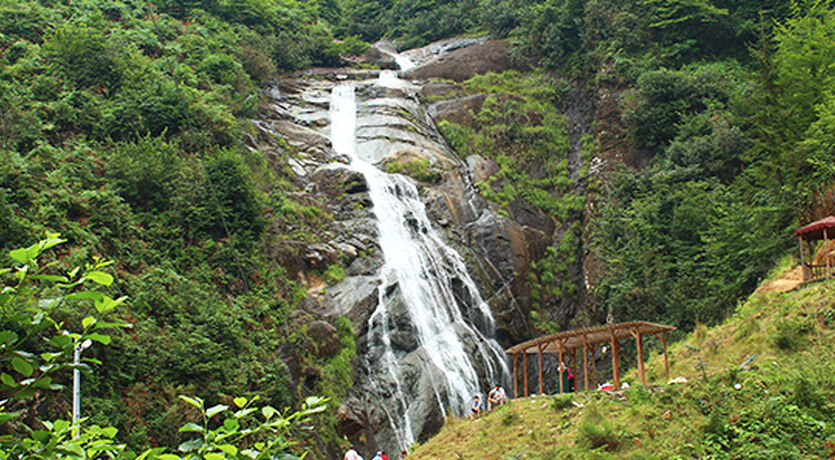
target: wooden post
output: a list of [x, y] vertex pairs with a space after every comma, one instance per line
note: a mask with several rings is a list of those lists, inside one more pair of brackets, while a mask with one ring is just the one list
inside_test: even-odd
[[823, 230], [824, 240], [824, 254], [826, 265], [826, 278], [831, 276], [830, 266], [829, 251], [829, 245], [828, 230], [825, 226]]
[[802, 278], [803, 282], [809, 281], [809, 277], [807, 274], [808, 268], [806, 267], [804, 254], [803, 253], [803, 240], [802, 236], [798, 236], [800, 252], [801, 269], [802, 273]]
[[541, 343], [538, 347], [538, 354], [539, 376], [539, 393], [540, 395], [544, 394], [543, 387], [543, 377], [542, 354], [542, 350], [543, 346]]
[[527, 373], [528, 375], [527, 358], [527, 350], [524, 350], [523, 361], [524, 375], [523, 383], [524, 385], [524, 394], [527, 399], [528, 396], [528, 378]]
[[589, 386], [588, 363], [588, 347], [587, 338], [584, 334], [583, 339], [583, 346], [584, 368], [584, 381], [585, 391], [588, 392], [589, 390]]
[[576, 354], [576, 348], [575, 348], [571, 350], [572, 360], [572, 364], [574, 375], [574, 388], [569, 388], [569, 391], [576, 391], [577, 385], [577, 380], [576, 373], [579, 371], [577, 363]]
[[593, 388], [597, 390], [598, 384], [598, 382], [596, 374], [596, 360], [595, 356], [597, 348], [597, 346], [595, 345], [591, 345], [592, 361]]
[[518, 380], [517, 363], [518, 353], [517, 353], [513, 355], [513, 369], [514, 399], [518, 399], [519, 395], [518, 390]]
[[637, 346], [638, 368], [639, 375], [643, 385], [646, 386], [645, 369], [644, 365], [643, 352], [642, 334], [638, 330], [637, 332], [636, 340]]
[[666, 378], [669, 382], [670, 376], [670, 370], [667, 349], [667, 331], [662, 332], [662, 341], [664, 348], [664, 352], [665, 372]]
[[616, 338], [614, 328], [612, 328], [611, 331], [612, 356], [613, 366], [613, 371], [614, 389], [620, 389], [619, 355], [618, 342]]
[[559, 379], [559, 387], [560, 393], [561, 395], [564, 391], [563, 374], [563, 349], [561, 346], [559, 349], [559, 363], [558, 367], [559, 373], [558, 371]]

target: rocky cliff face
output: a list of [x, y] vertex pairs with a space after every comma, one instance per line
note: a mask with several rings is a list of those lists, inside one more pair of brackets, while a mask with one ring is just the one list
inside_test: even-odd
[[[284, 241], [274, 247], [274, 254], [293, 275], [310, 289], [304, 308], [318, 320], [331, 321], [343, 316], [349, 318], [358, 339], [356, 382], [338, 413], [342, 432], [355, 443], [398, 448], [384, 409], [387, 401], [376, 400], [370, 379], [377, 379], [367, 358], [374, 353], [371, 315], [385, 296], [396, 296], [397, 285], [381, 288], [380, 271], [385, 262], [379, 242], [379, 234], [365, 177], [350, 166], [350, 158], [336, 153], [331, 142], [330, 95], [333, 87], [343, 80], [356, 81], [358, 108], [357, 144], [367, 160], [382, 170], [404, 174], [417, 186], [432, 226], [463, 258], [481, 296], [495, 319], [495, 325], [479, 325], [476, 318], [467, 319], [481, 333], [495, 336], [504, 347], [531, 335], [528, 322], [529, 304], [523, 276], [553, 242], [554, 220], [521, 202], [510, 219], [481, 197], [472, 185], [474, 180], [483, 180], [499, 171], [496, 164], [477, 155], [462, 159], [456, 156], [439, 133], [432, 118], [467, 117], [484, 100], [478, 96], [423, 105], [418, 97], [450, 91], [450, 83], [399, 82], [392, 85], [367, 84], [377, 77], [377, 71], [337, 71], [297, 76], [283, 81], [266, 91], [270, 98], [262, 106], [251, 145], [272, 159], [275, 167], [292, 170], [291, 177], [304, 192], [304, 199], [332, 213], [333, 221], [318, 243]], [[477, 72], [505, 70], [510, 65], [505, 44], [476, 39], [463, 39], [409, 52], [421, 64], [408, 75], [423, 78], [439, 76], [463, 79]], [[415, 440], [424, 440], [439, 429], [445, 413], [435, 399], [441, 396], [431, 388], [438, 376], [420, 370], [421, 351], [412, 332], [395, 311], [391, 324], [403, 326], [391, 334], [391, 340], [409, 371], [404, 371], [409, 397], [417, 400], [408, 416]], [[334, 263], [346, 266], [346, 277], [330, 287], [315, 275]], [[473, 295], [460, 280], [450, 282], [453, 295], [464, 304], [473, 304]], [[330, 341], [327, 324], [317, 320], [314, 329], [323, 342]], [[465, 65], [451, 73], [449, 54], [464, 56]], [[470, 343], [470, 353], [477, 353], [476, 344]], [[478, 382], [485, 389], [491, 382]]]

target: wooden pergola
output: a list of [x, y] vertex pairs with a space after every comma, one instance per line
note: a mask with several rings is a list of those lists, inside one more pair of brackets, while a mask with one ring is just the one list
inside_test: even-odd
[[[527, 356], [534, 354], [538, 356], [539, 370], [539, 393], [544, 394], [542, 358], [542, 354], [559, 354], [559, 362], [563, 364], [565, 355], [571, 355], [573, 368], [577, 369], [577, 350], [582, 347], [585, 391], [589, 391], [589, 373], [588, 356], [590, 351], [593, 356], [601, 344], [610, 344], [612, 348], [613, 378], [615, 388], [620, 388], [619, 349], [619, 340], [626, 338], [635, 338], [637, 345], [638, 373], [642, 383], [646, 385], [643, 351], [643, 336], [654, 335], [664, 344], [665, 377], [669, 380], [669, 363], [667, 351], [667, 332], [677, 329], [675, 327], [640, 321], [634, 321], [572, 330], [542, 337], [518, 344], [506, 350], [506, 353], [513, 356], [514, 399], [519, 397], [517, 364], [519, 355], [522, 354], [524, 397], [528, 396]], [[560, 393], [565, 392], [562, 366], [559, 366]], [[593, 386], [597, 387], [596, 361], [592, 360]]]
[[[830, 216], [807, 225], [796, 230], [795, 234], [799, 237], [801, 263], [804, 283], [825, 278], [833, 275], [832, 265], [830, 261], [830, 257], [835, 254], [829, 253], [829, 242], [830, 236], [835, 236], [835, 217]], [[824, 264], [815, 264], [813, 254], [812, 241], [824, 240]], [[808, 253], [808, 261], [804, 256], [804, 242]]]

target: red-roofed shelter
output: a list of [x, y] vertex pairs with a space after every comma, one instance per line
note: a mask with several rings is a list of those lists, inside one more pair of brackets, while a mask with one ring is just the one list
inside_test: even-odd
[[[819, 280], [833, 275], [832, 264], [829, 259], [834, 255], [829, 248], [829, 241], [831, 237], [835, 236], [835, 216], [828, 216], [828, 217], [809, 224], [796, 230], [795, 233], [799, 238], [801, 262], [804, 282]], [[821, 264], [816, 264], [814, 259], [812, 246], [814, 241], [824, 240], [824, 255], [825, 263]], [[808, 261], [805, 257], [804, 251], [808, 253]]]

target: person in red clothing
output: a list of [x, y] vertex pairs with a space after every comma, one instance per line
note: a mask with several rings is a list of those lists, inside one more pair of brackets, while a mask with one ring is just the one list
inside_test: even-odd
[[382, 460], [389, 460], [389, 459], [383, 450], [382, 452], [381, 450], [381, 456]]

